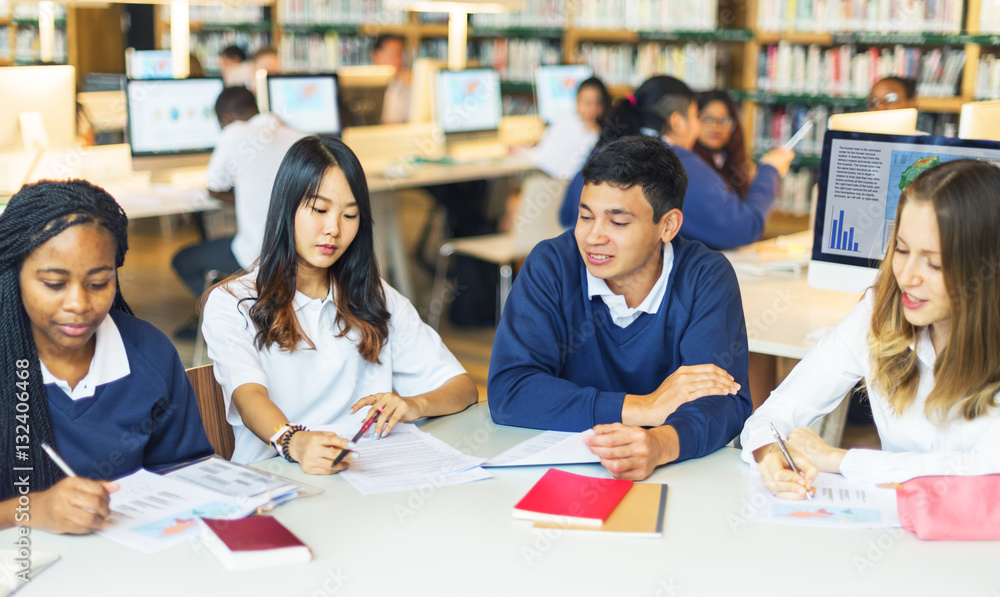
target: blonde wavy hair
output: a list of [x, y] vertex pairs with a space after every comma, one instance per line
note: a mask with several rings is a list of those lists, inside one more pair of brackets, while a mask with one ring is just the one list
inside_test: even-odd
[[[957, 160], [938, 165], [919, 175], [901, 195], [896, 214], [896, 223], [908, 203], [931, 203], [937, 218], [941, 248], [941, 264], [944, 282], [951, 304], [951, 329], [949, 343], [938, 353], [934, 368], [934, 386], [926, 400], [925, 415], [931, 420], [942, 424], [953, 412], [968, 420], [982, 416], [998, 403], [995, 396], [1000, 386], [1000, 278], [1000, 168], [985, 161]], [[909, 347], [917, 341], [919, 331], [905, 319], [901, 302], [901, 292], [893, 273], [892, 262], [896, 247], [895, 231], [874, 284], [874, 306], [868, 340], [872, 369], [872, 382], [887, 398], [895, 413], [900, 415], [914, 400], [920, 382], [916, 352]]]

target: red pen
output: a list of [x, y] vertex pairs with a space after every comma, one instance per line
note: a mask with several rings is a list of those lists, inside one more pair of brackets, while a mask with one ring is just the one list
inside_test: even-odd
[[[368, 430], [377, 418], [377, 414], [383, 413], [383, 407], [379, 407], [363, 424], [359, 431], [349, 443], [349, 446], [353, 447]], [[344, 459], [351, 450], [348, 448], [342, 451], [333, 462], [330, 468], [334, 467]]]

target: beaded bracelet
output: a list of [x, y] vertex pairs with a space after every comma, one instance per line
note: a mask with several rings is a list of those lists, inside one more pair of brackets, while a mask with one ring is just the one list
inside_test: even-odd
[[307, 431], [304, 426], [295, 424], [297, 425], [290, 425], [286, 433], [282, 437], [280, 441], [281, 445], [281, 454], [285, 459], [287, 461], [291, 463], [296, 463], [297, 461], [291, 457], [289, 451], [290, 439], [297, 431]]

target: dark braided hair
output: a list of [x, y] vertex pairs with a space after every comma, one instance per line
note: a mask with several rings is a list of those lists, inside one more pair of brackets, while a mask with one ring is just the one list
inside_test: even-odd
[[[0, 357], [0, 417], [0, 449], [4, 462], [0, 478], [0, 499], [8, 499], [17, 495], [15, 467], [30, 467], [30, 488], [32, 492], [46, 489], [65, 476], [44, 453], [40, 445], [45, 442], [57, 448], [47, 403], [47, 394], [42, 379], [39, 356], [32, 334], [31, 323], [22, 302], [20, 283], [20, 271], [26, 257], [39, 246], [74, 225], [95, 224], [109, 230], [115, 242], [115, 266], [121, 268], [127, 248], [127, 217], [121, 208], [105, 190], [83, 180], [72, 180], [63, 182], [45, 181], [25, 186], [11, 198], [0, 218]], [[26, 435], [23, 428], [18, 430], [17, 414], [25, 414], [30, 433], [28, 442], [15, 443], [18, 435]], [[116, 290], [113, 308], [132, 314], [122, 295], [116, 278]], [[19, 452], [27, 452], [28, 459], [21, 459], [17, 454], [19, 446], [26, 446]], [[17, 375], [27, 370], [26, 381]]]

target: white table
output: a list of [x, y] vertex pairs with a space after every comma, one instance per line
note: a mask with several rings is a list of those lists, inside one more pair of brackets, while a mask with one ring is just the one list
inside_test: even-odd
[[[512, 519], [511, 508], [547, 468], [493, 469], [495, 478], [467, 485], [434, 488], [430, 481], [419, 491], [363, 497], [341, 478], [305, 476], [297, 466], [269, 459], [260, 467], [326, 489], [322, 495], [287, 503], [273, 514], [313, 549], [315, 559], [306, 566], [227, 573], [193, 542], [148, 556], [98, 536], [68, 537], [32, 532], [32, 548], [57, 550], [63, 557], [23, 589], [24, 597], [62, 595], [143, 596], [248, 595], [313, 596], [336, 595], [647, 595], [651, 596], [778, 595], [882, 595], [886, 596], [953, 595], [992, 597], [1000, 593], [1000, 576], [996, 572], [1000, 542], [923, 542], [903, 530], [828, 530], [748, 523], [744, 516], [756, 501], [747, 495], [748, 467], [740, 461], [736, 450], [725, 448], [703, 459], [660, 468], [649, 481], [669, 484], [664, 538], [656, 539], [534, 531], [529, 522]], [[490, 421], [485, 403], [458, 414], [421, 423], [424, 429], [471, 454], [493, 456], [536, 432], [530, 430], [497, 427]], [[581, 474], [606, 475], [598, 465], [575, 465], [564, 468]], [[11, 545], [15, 531], [0, 531], [0, 545]]]
[[[736, 268], [747, 323], [749, 348], [751, 352], [797, 359], [803, 358], [816, 343], [816, 339], [806, 337], [813, 333], [837, 325], [861, 298], [859, 294], [817, 289], [809, 286], [804, 268], [797, 272], [765, 271], [763, 267], [768, 255], [774, 255], [776, 245], [787, 244], [811, 251], [812, 233], [806, 232], [785, 237], [763, 241], [738, 249], [724, 252]], [[749, 274], [746, 270], [760, 268], [763, 275]]]

